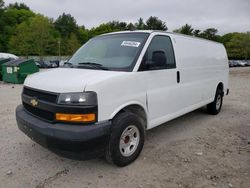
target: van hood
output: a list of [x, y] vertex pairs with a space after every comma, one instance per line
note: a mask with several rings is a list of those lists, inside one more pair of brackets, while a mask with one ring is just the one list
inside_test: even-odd
[[78, 92], [83, 92], [88, 84], [92, 84], [94, 83], [101, 82], [107, 79], [110, 79], [127, 73], [125, 72], [110, 71], [100, 70], [85, 69], [65, 68], [56, 68], [58, 69], [43, 70], [40, 72], [31, 75], [27, 77], [24, 83], [24, 86], [41, 90], [59, 93]]

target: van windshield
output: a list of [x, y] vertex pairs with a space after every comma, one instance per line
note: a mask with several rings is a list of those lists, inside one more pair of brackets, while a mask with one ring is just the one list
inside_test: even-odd
[[81, 47], [72, 57], [67, 64], [73, 67], [91, 69], [99, 69], [119, 71], [132, 71], [135, 64], [144, 44], [147, 39], [149, 35], [148, 33], [122, 33], [118, 34], [114, 34], [99, 36], [94, 38], [90, 40]]

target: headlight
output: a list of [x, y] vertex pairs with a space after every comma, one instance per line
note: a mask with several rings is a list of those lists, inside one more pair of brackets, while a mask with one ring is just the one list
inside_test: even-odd
[[83, 92], [79, 93], [67, 93], [61, 94], [59, 95], [57, 103], [60, 104], [77, 105], [97, 105], [97, 96], [95, 92]]

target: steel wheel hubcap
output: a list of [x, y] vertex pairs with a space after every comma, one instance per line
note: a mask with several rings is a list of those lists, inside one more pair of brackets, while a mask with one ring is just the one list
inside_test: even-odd
[[216, 109], [219, 110], [221, 103], [221, 95], [218, 95], [216, 103]]
[[126, 157], [131, 156], [136, 150], [139, 144], [140, 136], [140, 135], [139, 131], [137, 127], [133, 125], [131, 125], [127, 127], [126, 128], [123, 132], [120, 138], [120, 142], [119, 147], [121, 154]]

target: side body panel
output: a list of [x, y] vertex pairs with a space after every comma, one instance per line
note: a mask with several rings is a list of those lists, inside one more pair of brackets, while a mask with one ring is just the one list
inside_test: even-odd
[[[176, 69], [160, 70], [158, 74], [153, 71], [149, 71], [146, 76], [147, 84], [148, 115], [148, 129], [152, 128], [203, 106], [213, 101], [217, 87], [220, 82], [223, 83], [225, 94], [228, 87], [228, 79], [229, 71], [227, 55], [223, 45], [215, 42], [187, 36], [167, 33], [166, 35], [170, 37], [172, 41], [176, 60]], [[146, 49], [143, 49], [142, 53], [138, 60], [139, 61], [134, 70], [137, 71]], [[148, 45], [154, 35], [162, 35], [162, 33], [153, 32], [146, 43]], [[176, 72], [180, 71], [180, 83], [176, 84]], [[165, 82], [163, 83], [152, 83], [157, 80]], [[158, 104], [153, 109], [151, 104]], [[153, 96], [149, 99], [149, 93]], [[151, 115], [153, 111], [154, 115]]]
[[174, 47], [176, 56], [177, 64], [179, 68], [180, 72], [181, 84], [181, 97], [180, 99], [186, 108], [200, 104], [212, 102], [214, 98], [217, 86], [220, 82], [223, 83], [224, 89], [224, 93], [228, 87], [228, 62], [226, 52], [224, 46], [218, 43], [212, 42], [206, 40], [188, 37], [180, 35], [176, 35], [171, 37], [174, 38]]

